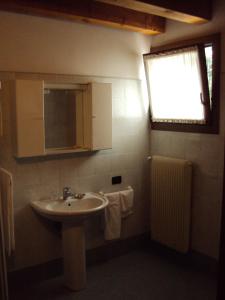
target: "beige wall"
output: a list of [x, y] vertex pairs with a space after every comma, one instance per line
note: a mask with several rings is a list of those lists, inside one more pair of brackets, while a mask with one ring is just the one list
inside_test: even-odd
[[43, 18], [0, 12], [0, 35], [1, 39], [0, 60], [0, 71], [7, 71], [35, 72], [46, 73], [71, 74], [118, 77], [139, 78], [140, 67], [140, 63], [142, 59], [142, 54], [148, 52], [150, 47], [150, 37], [133, 32], [113, 29], [99, 26], [89, 25]]
[[[14, 179], [14, 195], [16, 246], [15, 254], [11, 262], [11, 269], [17, 269], [45, 262], [61, 256], [61, 242], [58, 225], [45, 221], [34, 214], [29, 205], [29, 201], [43, 197], [54, 196], [62, 193], [63, 186], [71, 186], [76, 192], [99, 191], [111, 191], [125, 188], [129, 185], [134, 186], [135, 194], [134, 214], [122, 223], [122, 238], [142, 233], [148, 230], [148, 212], [146, 208], [148, 204], [148, 164], [145, 160], [149, 153], [149, 130], [146, 103], [146, 98], [142, 98], [142, 83], [139, 79], [140, 76], [142, 53], [148, 52], [150, 45], [150, 38], [136, 33], [121, 31], [100, 27], [4, 13], [0, 13], [0, 34], [1, 38], [0, 57], [0, 71], [14, 71], [88, 75], [92, 76], [36, 75], [7, 72], [0, 72], [0, 77], [2, 81], [2, 89], [0, 97], [4, 100], [3, 106], [4, 112], [4, 135], [0, 142], [0, 164], [12, 172]], [[12, 89], [8, 80], [17, 78], [43, 78], [52, 81], [75, 82], [82, 82], [95, 81], [112, 83], [113, 121], [113, 149], [92, 153], [34, 159], [18, 160], [13, 159], [12, 141], [13, 135], [10, 121], [12, 108], [9, 101], [12, 96]], [[86, 223], [87, 247], [96, 247], [104, 243], [101, 221], [98, 217]], [[122, 185], [111, 186], [111, 177], [115, 175], [122, 175]]]
[[223, 0], [214, 1], [214, 16], [212, 21], [206, 24], [197, 26], [183, 24], [173, 21], [168, 21], [167, 26], [166, 33], [154, 38], [152, 42], [152, 46], [160, 45], [169, 42], [185, 39], [217, 32], [222, 32], [221, 64], [222, 68], [221, 77], [221, 94], [220, 101], [221, 105], [220, 124], [220, 135], [200, 134], [152, 131], [150, 139], [151, 141], [151, 153], [172, 156], [172, 157], [185, 158], [193, 161], [194, 165], [193, 196], [192, 238], [192, 248], [200, 252], [213, 257], [218, 257], [221, 212], [222, 190], [223, 168], [224, 134], [224, 118], [225, 74], [224, 38], [225, 30], [225, 20], [224, 16], [225, 10], [225, 4]]

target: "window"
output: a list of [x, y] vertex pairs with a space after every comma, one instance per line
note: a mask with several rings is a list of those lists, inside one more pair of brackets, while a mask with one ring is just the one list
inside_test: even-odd
[[150, 54], [144, 55], [145, 68], [150, 102], [152, 129], [165, 130], [211, 133], [218, 133], [219, 115], [219, 48], [220, 36], [218, 34], [187, 41], [152, 49]]

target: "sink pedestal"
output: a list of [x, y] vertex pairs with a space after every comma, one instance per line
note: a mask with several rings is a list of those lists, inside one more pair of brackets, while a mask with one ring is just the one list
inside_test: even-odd
[[36, 200], [31, 202], [31, 205], [35, 211], [45, 218], [62, 223], [62, 235], [64, 267], [65, 285], [70, 289], [75, 291], [83, 289], [86, 285], [86, 260], [84, 223], [87, 218], [92, 215], [93, 216], [101, 212], [108, 204], [108, 199], [102, 195], [90, 192], [83, 195], [82, 199], [76, 199], [78, 198], [63, 200], [60, 198], [56, 199]]
[[62, 232], [63, 248], [64, 270], [65, 285], [70, 289], [75, 291], [83, 289], [86, 285], [86, 274], [85, 241], [85, 237], [84, 228], [83, 224], [63, 223]]

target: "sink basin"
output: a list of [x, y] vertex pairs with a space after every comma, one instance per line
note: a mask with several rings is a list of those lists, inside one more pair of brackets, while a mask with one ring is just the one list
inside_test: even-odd
[[77, 291], [83, 289], [86, 284], [86, 262], [85, 253], [86, 249], [85, 244], [85, 233], [83, 221], [90, 216], [101, 212], [108, 204], [108, 199], [102, 195], [90, 192], [85, 194], [81, 199], [67, 199], [69, 200], [58, 199], [54, 200], [50, 199], [33, 201], [30, 203], [33, 209], [39, 214], [51, 220], [62, 222], [62, 241], [64, 268], [64, 276], [65, 284], [70, 290]]
[[33, 209], [43, 216], [49, 219], [62, 222], [70, 222], [74, 221], [79, 220], [88, 216], [89, 215], [94, 214], [100, 211], [105, 208], [108, 204], [108, 200], [103, 196], [99, 194], [95, 193], [86, 193], [82, 199], [70, 199], [66, 200], [60, 199], [53, 200], [49, 199], [32, 201], [31, 205]]

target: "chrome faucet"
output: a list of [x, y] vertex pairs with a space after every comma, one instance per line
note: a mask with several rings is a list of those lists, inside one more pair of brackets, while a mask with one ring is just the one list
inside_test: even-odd
[[63, 200], [67, 200], [71, 198], [74, 199], [82, 199], [85, 195], [86, 194], [80, 193], [73, 193], [70, 187], [64, 187], [63, 190]]
[[69, 198], [75, 198], [75, 195], [72, 191], [70, 187], [64, 187], [63, 190], [63, 200], [67, 200]]

